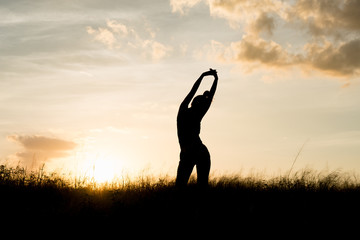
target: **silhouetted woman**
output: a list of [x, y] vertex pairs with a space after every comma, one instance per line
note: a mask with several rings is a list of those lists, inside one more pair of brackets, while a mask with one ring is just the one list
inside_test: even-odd
[[[210, 169], [210, 155], [208, 149], [202, 142], [199, 135], [201, 122], [202, 119], [208, 110], [210, 106], [217, 87], [218, 78], [216, 70], [210, 69], [210, 71], [204, 72], [197, 80], [190, 91], [181, 104], [177, 116], [177, 130], [179, 142], [181, 150], [180, 156], [180, 160], [177, 172], [176, 185], [179, 186], [186, 186], [193, 169], [196, 164], [197, 176], [197, 184], [203, 186], [207, 186]], [[203, 93], [203, 95], [199, 95], [193, 98], [200, 85], [202, 80], [206, 76], [214, 76], [214, 81], [210, 90]], [[188, 107], [192, 99], [191, 108]]]

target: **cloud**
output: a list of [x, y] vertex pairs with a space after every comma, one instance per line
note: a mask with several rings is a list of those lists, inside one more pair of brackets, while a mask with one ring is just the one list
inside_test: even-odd
[[[209, 7], [210, 13], [212, 16], [226, 19], [230, 22], [231, 26], [236, 27], [237, 25], [245, 23], [247, 25], [251, 23], [256, 19], [257, 23], [255, 27], [258, 30], [263, 28], [267, 31], [273, 27], [272, 17], [271, 17], [266, 13], [273, 13], [282, 16], [286, 15], [284, 11], [287, 7], [286, 3], [282, 1], [274, 0], [204, 0], [170, 0], [170, 4], [172, 8], [172, 12], [177, 12], [183, 15], [186, 13], [189, 8], [193, 7], [202, 1], [206, 3]], [[270, 19], [270, 22], [266, 21]], [[264, 27], [261, 25], [264, 24]]]
[[263, 12], [264, 13], [261, 13], [259, 17], [250, 25], [251, 31], [257, 35], [262, 32], [265, 32], [272, 36], [273, 32], [273, 31], [275, 27], [275, 22], [274, 18]]
[[284, 14], [284, 10], [287, 8], [287, 4], [285, 2], [276, 0], [231, 0], [227, 1], [219, 0], [207, 0], [210, 9], [210, 13], [215, 16], [222, 17], [226, 19], [236, 21], [240, 21], [251, 17], [254, 19], [260, 15], [265, 12], [270, 13], [268, 12], [273, 12], [281, 16], [285, 15]]
[[[16, 143], [22, 147], [23, 151], [16, 153], [16, 158], [26, 165], [38, 165], [55, 158], [61, 158], [69, 156], [71, 150], [76, 149], [74, 148], [78, 145], [72, 141], [68, 141], [56, 138], [51, 138], [43, 136], [33, 135], [11, 135], [7, 136], [8, 140]], [[33, 162], [36, 161], [36, 163]]]
[[254, 35], [244, 35], [240, 41], [232, 42], [228, 45], [212, 40], [210, 44], [205, 47], [202, 52], [196, 54], [197, 58], [201, 58], [205, 57], [224, 63], [240, 64], [245, 71], [251, 71], [260, 66], [270, 68], [286, 69], [290, 67], [298, 67], [304, 70], [308, 71], [309, 69], [318, 71], [330, 75], [338, 77], [351, 77], [360, 75], [360, 44], [360, 39], [355, 39], [348, 42], [343, 42], [339, 44], [335, 44], [328, 41], [313, 42], [304, 45], [302, 53], [294, 53], [283, 47], [279, 44], [270, 40], [266, 40]]
[[87, 32], [90, 34], [94, 34], [95, 38], [95, 40], [100, 42], [107, 46], [108, 48], [112, 49], [114, 45], [116, 42], [116, 38], [115, 38], [113, 33], [109, 30], [108, 29], [99, 27], [97, 30], [92, 28], [93, 27], [88, 26], [87, 28]]
[[211, 15], [224, 18], [231, 22], [246, 22], [246, 24], [254, 24], [258, 27], [254, 29], [262, 28], [267, 31], [273, 19], [269, 18], [269, 14], [272, 14], [287, 22], [293, 22], [298, 21], [301, 25], [306, 26], [310, 33], [316, 35], [345, 33], [344, 31], [360, 31], [360, 2], [356, 0], [298, 0], [290, 2], [277, 0], [231, 0], [227, 1], [219, 0], [205, 0], [208, 4]]
[[119, 23], [114, 20], [107, 20], [107, 25], [112, 31], [116, 33], [120, 33], [124, 35], [124, 36], [128, 35], [128, 29], [126, 25]]
[[[305, 70], [311, 69], [328, 75], [351, 78], [359, 76], [360, 72], [359, 52], [360, 38], [360, 1], [354, 0], [299, 0], [290, 2], [277, 0], [230, 0], [226, 1], [220, 0], [204, 0], [209, 7], [210, 16], [226, 19], [235, 30], [242, 29], [244, 32], [240, 40], [227, 43], [216, 42], [219, 47], [214, 50], [214, 40], [207, 46], [207, 50], [198, 51], [195, 56], [213, 56], [213, 59], [223, 62], [247, 65], [248, 69], [254, 69], [260, 67], [281, 68], [285, 69], [292, 66]], [[282, 37], [289, 34], [298, 35], [303, 31], [301, 38], [303, 45], [295, 49], [290, 47], [290, 43], [278, 42]], [[199, 1], [186, 1], [176, 4], [171, 1], [173, 11], [183, 13], [185, 9], [194, 6]], [[282, 26], [283, 30], [277, 27]]]
[[335, 45], [329, 42], [326, 42], [321, 45], [314, 43], [307, 44], [305, 47], [307, 53], [305, 63], [314, 68], [322, 71], [327, 72], [333, 75], [343, 76], [360, 75], [360, 39], [355, 39], [348, 42], [343, 43], [338, 46], [333, 46]]
[[233, 60], [237, 61], [258, 62], [266, 65], [273, 66], [285, 66], [293, 64], [295, 56], [288, 53], [278, 44], [272, 41], [266, 41], [260, 38], [255, 38], [251, 36], [245, 36], [241, 41], [232, 43], [231, 46], [232, 51], [236, 54]]
[[145, 47], [151, 49], [148, 53], [154, 61], [155, 60], [159, 60], [163, 58], [168, 55], [168, 54], [172, 49], [172, 48], [160, 43], [156, 41], [153, 41], [149, 40], [145, 42], [144, 43]]
[[170, 4], [172, 8], [172, 12], [178, 12], [183, 15], [184, 15], [186, 10], [192, 7], [193, 7], [200, 2], [202, 1], [200, 0], [170, 0]]
[[268, 41], [253, 35], [244, 35], [240, 41], [232, 42], [228, 45], [223, 44], [220, 42], [213, 40], [200, 51], [196, 51], [194, 57], [198, 59], [205, 58], [209, 60], [215, 60], [222, 63], [241, 64], [241, 66], [246, 72], [250, 72], [261, 65], [271, 68], [285, 68], [297, 64], [301, 61], [303, 61], [301, 56], [290, 53], [280, 45], [273, 41]]
[[[152, 60], [157, 61], [162, 59], [169, 55], [172, 51], [172, 47], [164, 44], [156, 40], [156, 33], [146, 24], [144, 24], [144, 29], [142, 29], [141, 34], [133, 28], [126, 25], [115, 20], [106, 20], [106, 27], [100, 27], [96, 29], [90, 26], [87, 26], [86, 30], [89, 35], [93, 35], [95, 40], [103, 44], [110, 49], [118, 49], [123, 51], [121, 52], [132, 52], [139, 55]], [[145, 39], [142, 35], [148, 35]]]
[[360, 2], [356, 0], [331, 0], [327, 1], [321, 0], [298, 0], [292, 8], [288, 10], [290, 19], [299, 21], [308, 28], [311, 33], [315, 35], [334, 35], [345, 34], [346, 31], [360, 31]]

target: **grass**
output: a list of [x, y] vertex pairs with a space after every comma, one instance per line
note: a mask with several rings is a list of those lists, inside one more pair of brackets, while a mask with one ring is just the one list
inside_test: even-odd
[[166, 176], [162, 177], [148, 176], [143, 175], [133, 179], [125, 178], [116, 182], [99, 185], [89, 179], [71, 179], [60, 176], [55, 173], [47, 173], [40, 169], [35, 172], [28, 172], [23, 168], [19, 167], [13, 168], [2, 165], [0, 169], [0, 194], [1, 218], [10, 220], [29, 219], [33, 221], [69, 221], [80, 222], [89, 221], [103, 223], [144, 225], [154, 224], [163, 226], [167, 224], [171, 225], [180, 222], [193, 226], [203, 223], [212, 224], [216, 223], [231, 226], [287, 224], [296, 226], [300, 223], [305, 224], [316, 224], [329, 221], [335, 222], [345, 219], [352, 219], [360, 214], [360, 182], [356, 176], [339, 171], [321, 172], [309, 169], [304, 169], [291, 174], [266, 179], [260, 176], [223, 175], [210, 178], [208, 189], [201, 189], [196, 186], [194, 177], [191, 178], [189, 185], [186, 189], [175, 189], [173, 178]]

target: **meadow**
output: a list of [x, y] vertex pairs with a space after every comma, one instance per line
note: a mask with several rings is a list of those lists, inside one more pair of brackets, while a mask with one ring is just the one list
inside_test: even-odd
[[259, 174], [254, 174], [249, 176], [235, 175], [212, 176], [207, 189], [197, 187], [195, 177], [191, 177], [188, 187], [184, 189], [177, 189], [174, 185], [174, 179], [168, 176], [162, 176], [140, 175], [134, 178], [125, 177], [114, 182], [99, 184], [89, 178], [66, 178], [56, 173], [47, 173], [41, 169], [37, 171], [29, 172], [19, 166], [14, 168], [0, 165], [0, 193], [1, 219], [5, 219], [10, 222], [51, 222], [56, 221], [80, 223], [86, 222], [110, 224], [121, 226], [134, 224], [138, 226], [153, 224], [159, 226], [183, 224], [194, 227], [201, 225], [212, 226], [221, 224], [225, 226], [244, 227], [248, 225], [257, 226], [285, 226], [289, 225], [297, 228], [301, 226], [317, 226], [324, 223], [333, 224], [357, 222], [360, 211], [360, 182], [356, 174], [351, 174], [338, 171], [327, 172], [308, 169], [303, 169], [290, 174], [265, 179]]

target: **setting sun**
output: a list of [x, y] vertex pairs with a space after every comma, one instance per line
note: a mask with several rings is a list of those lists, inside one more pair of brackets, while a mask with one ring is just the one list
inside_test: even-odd
[[116, 161], [115, 163], [115, 159], [111, 158], [105, 158], [101, 159], [97, 159], [94, 163], [92, 169], [91, 177], [95, 182], [99, 183], [110, 182], [114, 180], [119, 173], [120, 172], [116, 170], [121, 170], [121, 169]]
[[77, 174], [97, 183], [111, 182], [121, 175], [124, 171], [123, 167], [122, 162], [124, 158], [119, 153], [115, 151], [109, 152], [110, 150], [99, 147], [97, 148], [93, 146], [90, 148], [83, 152], [81, 158], [77, 167]]
[[[118, 175], [121, 170], [121, 168], [117, 167], [115, 167], [115, 164], [113, 160], [105, 159], [106, 160], [96, 162], [94, 165], [93, 170], [93, 177], [95, 181], [101, 183], [106, 182], [110, 182], [114, 180]], [[120, 170], [120, 171], [118, 171], [116, 170]]]

